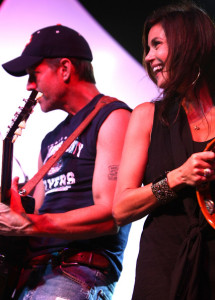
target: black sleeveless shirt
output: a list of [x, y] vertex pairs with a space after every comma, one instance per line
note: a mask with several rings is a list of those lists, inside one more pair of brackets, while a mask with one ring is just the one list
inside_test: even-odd
[[[90, 124], [76, 140], [71, 145], [64, 153], [57, 163], [48, 172], [43, 179], [45, 190], [45, 197], [44, 202], [39, 211], [39, 214], [64, 212], [93, 205], [94, 204], [92, 192], [92, 181], [95, 163], [97, 138], [100, 127], [112, 111], [119, 109], [131, 110], [126, 104], [120, 101], [115, 101], [104, 106], [98, 113]], [[118, 234], [91, 239], [74, 241], [55, 238], [40, 238], [34, 237], [30, 238], [30, 257], [52, 252], [59, 251], [65, 248], [70, 248], [82, 251], [96, 251], [101, 253], [107, 257], [111, 263], [112, 267], [114, 280], [118, 280], [122, 269], [122, 262], [124, 250], [126, 246], [130, 227], [130, 225], [126, 225], [119, 230]], [[94, 108], [98, 101], [103, 95], [99, 94], [89, 103], [74, 116], [68, 115], [66, 119], [62, 122], [51, 132], [47, 134], [42, 142], [41, 151], [43, 163], [56, 152], [63, 142], [78, 126]]]
[[[150, 214], [148, 216], [145, 222], [140, 243], [140, 248], [137, 263], [135, 285], [132, 300], [165, 300], [172, 299], [185, 300], [210, 299], [210, 290], [212, 285], [215, 285], [215, 274], [209, 276], [213, 271], [215, 260], [215, 232], [207, 223], [201, 213], [198, 205], [195, 193], [195, 188], [188, 187], [180, 191], [178, 198], [166, 205], [158, 208]], [[176, 122], [174, 122], [168, 127], [161, 123], [158, 116], [159, 102], [155, 102], [155, 107], [154, 120], [150, 144], [148, 152], [148, 161], [143, 181], [143, 185], [152, 182], [161, 175], [178, 167], [183, 164], [192, 153], [200, 151], [204, 149], [206, 143], [193, 143], [189, 125], [183, 107], [181, 109]], [[171, 111], [170, 118], [174, 120], [177, 113], [177, 107]], [[207, 261], [208, 258], [207, 253], [211, 254], [210, 261], [210, 266]], [[207, 271], [207, 280], [204, 276]]]

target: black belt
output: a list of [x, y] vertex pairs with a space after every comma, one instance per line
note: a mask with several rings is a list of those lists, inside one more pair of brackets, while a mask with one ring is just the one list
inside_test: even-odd
[[67, 264], [71, 263], [72, 264], [76, 263], [94, 268], [97, 268], [102, 270], [106, 270], [110, 267], [110, 263], [108, 259], [103, 255], [102, 254], [90, 251], [77, 252], [75, 253], [71, 250], [70, 249], [66, 249], [56, 255], [50, 254], [46, 254], [34, 257], [27, 263], [27, 267], [31, 267], [48, 264], [50, 262], [54, 265]]

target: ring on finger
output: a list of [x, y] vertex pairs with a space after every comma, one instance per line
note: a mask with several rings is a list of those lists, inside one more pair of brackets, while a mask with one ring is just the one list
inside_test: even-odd
[[211, 176], [212, 174], [212, 170], [209, 168], [205, 168], [204, 171], [203, 176], [207, 178]]

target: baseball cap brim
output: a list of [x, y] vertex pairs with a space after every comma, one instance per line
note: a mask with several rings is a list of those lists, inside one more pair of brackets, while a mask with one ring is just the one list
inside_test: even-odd
[[8, 62], [3, 64], [2, 67], [11, 75], [19, 77], [27, 74], [26, 69], [27, 69], [35, 65], [40, 63], [43, 59], [43, 57], [28, 56], [24, 55], [26, 56], [21, 56], [14, 59]]

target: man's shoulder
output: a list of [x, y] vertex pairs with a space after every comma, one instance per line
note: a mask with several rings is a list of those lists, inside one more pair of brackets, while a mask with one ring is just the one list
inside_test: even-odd
[[132, 110], [126, 102], [119, 99], [115, 97], [109, 96], [104, 95], [101, 99], [104, 99], [102, 100], [107, 101], [107, 105], [110, 105], [108, 106], [114, 109], [112, 110], [116, 109], [120, 109], [118, 108], [125, 109], [131, 111], [132, 111]]

